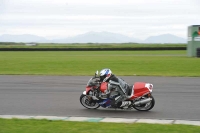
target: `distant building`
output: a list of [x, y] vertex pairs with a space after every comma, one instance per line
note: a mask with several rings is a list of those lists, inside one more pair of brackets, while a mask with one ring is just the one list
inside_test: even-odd
[[38, 44], [36, 43], [27, 43], [24, 45], [29, 46], [36, 46]]

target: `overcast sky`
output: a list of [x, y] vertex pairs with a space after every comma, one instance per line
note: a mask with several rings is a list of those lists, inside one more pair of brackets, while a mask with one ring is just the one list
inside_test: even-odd
[[144, 39], [150, 36], [169, 33], [186, 38], [187, 32], [187, 27], [190, 25], [200, 25], [200, 0], [0, 0], [0, 35], [5, 34], [31, 34], [51, 38], [59, 38], [72, 36], [92, 31], [100, 32], [104, 31], [123, 34], [134, 38]]

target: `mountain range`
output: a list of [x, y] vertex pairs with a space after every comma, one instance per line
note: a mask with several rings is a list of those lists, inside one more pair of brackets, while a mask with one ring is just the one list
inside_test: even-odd
[[144, 40], [142, 40], [135, 38], [129, 37], [121, 34], [106, 32], [88, 32], [88, 33], [77, 35], [77, 36], [60, 39], [47, 39], [43, 37], [34, 35], [26, 34], [19, 35], [15, 35], [5, 34], [0, 36], [0, 42], [26, 42], [24, 43], [31, 42], [50, 43], [132, 43], [130, 42], [135, 43], [186, 43], [187, 41], [186, 39], [170, 34], [164, 34], [156, 36], [151, 36]]

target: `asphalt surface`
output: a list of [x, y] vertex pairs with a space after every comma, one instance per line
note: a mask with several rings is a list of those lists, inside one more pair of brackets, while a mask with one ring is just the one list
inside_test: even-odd
[[18, 76], [6, 75], [8, 76], [0, 75], [0, 115], [33, 115], [66, 116], [73, 116], [96, 117], [115, 117], [130, 118], [169, 119], [192, 120], [200, 120], [200, 78], [186, 77], [151, 77], [129, 76], [121, 76], [124, 80], [130, 84], [140, 81], [152, 83], [154, 85], [153, 94], [155, 98], [156, 103], [154, 107], [151, 111], [146, 112], [142, 112], [134, 110], [130, 111], [118, 110], [106, 109], [100, 108], [96, 110], [92, 110], [86, 109], [80, 104], [79, 99], [80, 96], [85, 89], [86, 84], [90, 77], [88, 76]]

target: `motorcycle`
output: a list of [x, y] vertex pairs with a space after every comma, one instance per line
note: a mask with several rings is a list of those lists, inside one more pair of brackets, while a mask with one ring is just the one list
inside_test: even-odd
[[[91, 78], [88, 82], [86, 87], [86, 91], [84, 91], [80, 97], [80, 102], [85, 108], [90, 109], [96, 109], [100, 107], [100, 106], [104, 108], [112, 108], [116, 109], [116, 107], [112, 107], [111, 104], [112, 99], [118, 97], [119, 95], [119, 93], [117, 92], [113, 92], [111, 93], [112, 95], [108, 97], [106, 94], [108, 82], [100, 82], [100, 80], [98, 76], [98, 71], [96, 71], [95, 76]], [[129, 86], [127, 93], [128, 95], [126, 101], [131, 101], [131, 105], [127, 107], [123, 108], [119, 108], [119, 109], [130, 110], [135, 109], [139, 111], [147, 111], [151, 110], [154, 106], [155, 104], [155, 100], [153, 96], [152, 97], [153, 84], [142, 82], [137, 82], [133, 84], [135, 85]]]

